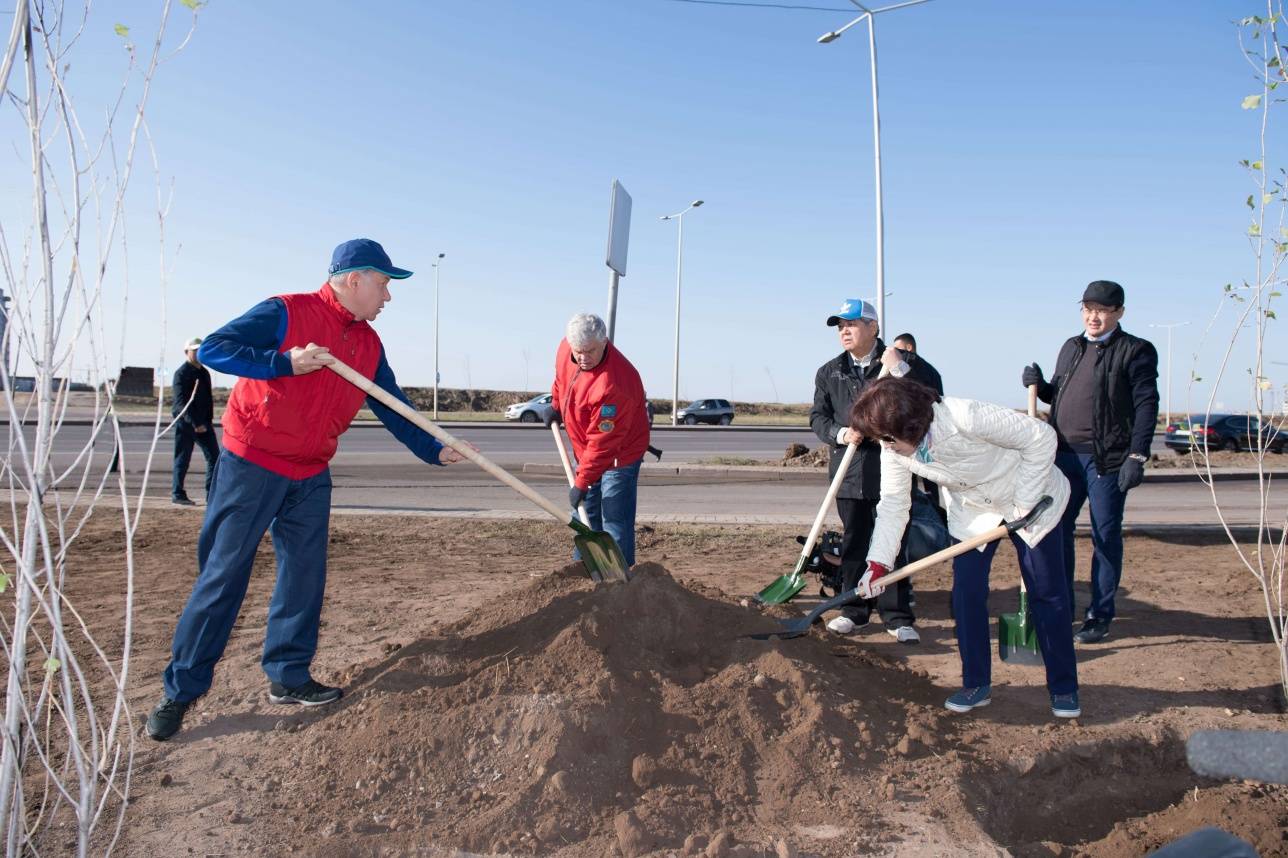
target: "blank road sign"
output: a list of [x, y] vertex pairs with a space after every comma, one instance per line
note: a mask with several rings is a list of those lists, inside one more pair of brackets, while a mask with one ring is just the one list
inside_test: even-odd
[[630, 195], [618, 181], [613, 180], [610, 201], [610, 215], [606, 265], [620, 276], [626, 276], [626, 271], [632, 200]]

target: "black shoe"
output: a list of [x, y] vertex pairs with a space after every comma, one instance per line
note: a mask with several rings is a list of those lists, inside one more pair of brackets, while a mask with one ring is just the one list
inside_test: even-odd
[[316, 706], [328, 704], [339, 700], [343, 693], [341, 688], [326, 686], [311, 679], [302, 685], [292, 688], [287, 688], [282, 684], [275, 682], [271, 682], [269, 697], [272, 702], [282, 704], [301, 704], [307, 706]]
[[165, 741], [179, 731], [186, 711], [191, 702], [180, 702], [164, 697], [151, 713], [146, 721], [146, 729], [150, 738], [157, 741]]
[[1081, 644], [1097, 643], [1108, 637], [1110, 622], [1096, 619], [1088, 619], [1073, 637], [1074, 641]]
[[189, 506], [194, 506], [196, 503], [186, 496], [174, 496], [171, 500], [172, 505]]

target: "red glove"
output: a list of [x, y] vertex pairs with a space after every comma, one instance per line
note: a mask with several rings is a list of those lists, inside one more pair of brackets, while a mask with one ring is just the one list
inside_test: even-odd
[[885, 586], [877, 582], [891, 571], [889, 567], [873, 561], [869, 561], [866, 571], [858, 583], [856, 590], [863, 599], [870, 599], [878, 597], [885, 590]]

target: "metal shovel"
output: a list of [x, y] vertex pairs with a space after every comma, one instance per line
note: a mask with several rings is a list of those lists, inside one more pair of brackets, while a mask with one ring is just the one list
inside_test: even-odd
[[[1019, 664], [1039, 665], [1044, 663], [1036, 631], [1029, 608], [1026, 586], [1021, 573], [1018, 611], [1014, 613], [999, 614], [997, 632], [999, 656], [1003, 662]], [[1028, 413], [1030, 417], [1037, 418], [1037, 385], [1030, 385], [1028, 389]]]
[[621, 550], [611, 535], [606, 532], [593, 530], [466, 444], [332, 355], [332, 362], [327, 365], [329, 369], [428, 433], [559, 520], [567, 523], [575, 532], [574, 542], [593, 580], [628, 580], [627, 565]]
[[[1004, 522], [995, 528], [910, 564], [883, 577], [880, 582], [887, 587], [914, 574], [1024, 528], [1040, 515], [1052, 502], [1051, 496], [1043, 496], [1025, 516], [1014, 521]], [[857, 587], [843, 592], [834, 598], [819, 605], [803, 618], [783, 623], [779, 630], [749, 635], [752, 639], [793, 638], [806, 634], [814, 622], [818, 621], [825, 613], [862, 600]]]
[[[551, 427], [557, 448], [570, 488], [575, 484], [575, 478], [570, 459], [563, 441], [561, 429], [558, 423], [552, 423]], [[577, 506], [577, 513], [582, 523], [589, 529], [590, 521], [583, 502]], [[625, 566], [623, 563], [623, 571], [626, 576], [619, 579], [624, 581], [629, 580], [629, 573], [625, 571]], [[599, 573], [592, 569], [591, 574], [593, 579], [598, 581], [603, 579], [595, 576]]]

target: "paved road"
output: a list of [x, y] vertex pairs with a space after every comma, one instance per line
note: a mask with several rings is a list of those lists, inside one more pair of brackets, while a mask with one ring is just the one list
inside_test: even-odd
[[[334, 503], [338, 512], [370, 511], [451, 516], [540, 517], [544, 514], [508, 488], [468, 463], [440, 469], [422, 464], [379, 428], [355, 428], [344, 436], [332, 467], [335, 488]], [[723, 475], [717, 479], [699, 474], [649, 473], [647, 468], [640, 496], [640, 521], [809, 524], [827, 487], [822, 473], [813, 481], [780, 481], [756, 474]], [[653, 441], [666, 450], [665, 464], [722, 456], [768, 459], [779, 457], [789, 442], [813, 443], [813, 436], [802, 430], [769, 432], [697, 428], [658, 431]], [[1199, 483], [1146, 484], [1132, 492], [1127, 511], [1128, 523], [1192, 525], [1214, 523], [1209, 491]], [[510, 426], [459, 427], [459, 436], [472, 442], [499, 463], [517, 471], [524, 462], [558, 463], [547, 429]], [[1218, 491], [1233, 523], [1254, 523], [1259, 504], [1254, 481], [1219, 482]], [[141, 479], [142, 459], [151, 441], [147, 426], [124, 427], [127, 479], [133, 486]], [[159, 441], [148, 494], [162, 502], [168, 497], [171, 439], [167, 436]], [[61, 435], [55, 464], [68, 465], [88, 438], [88, 427], [69, 426]], [[524, 475], [524, 480], [561, 505], [567, 488], [558, 476]], [[197, 497], [204, 465], [198, 451], [189, 476], [189, 493]], [[1286, 493], [1280, 488], [1273, 498], [1282, 519]], [[97, 462], [106, 462], [106, 444], [96, 454]]]

